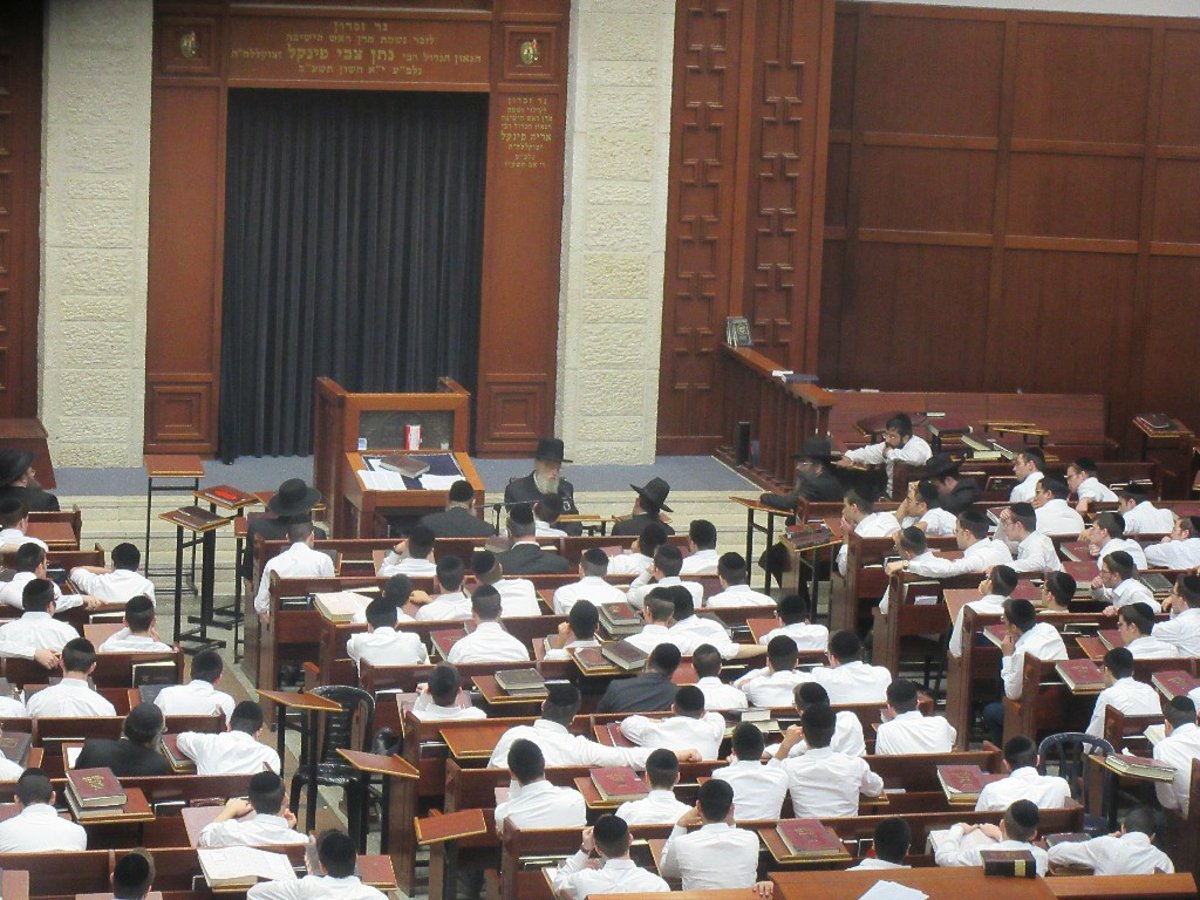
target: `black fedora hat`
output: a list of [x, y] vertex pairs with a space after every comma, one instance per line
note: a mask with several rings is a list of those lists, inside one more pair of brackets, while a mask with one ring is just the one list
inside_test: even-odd
[[805, 438], [800, 451], [792, 455], [797, 459], [810, 459], [828, 463], [832, 458], [832, 450], [831, 443], [828, 438], [811, 436]]
[[0, 449], [0, 486], [6, 486], [11, 484], [22, 476], [33, 463], [35, 456], [33, 452], [17, 450], [10, 448]]
[[936, 478], [940, 478], [949, 475], [953, 476], [957, 474], [959, 467], [959, 463], [946, 453], [937, 453], [930, 457], [926, 464], [926, 469], [929, 476]]
[[563, 440], [556, 438], [539, 438], [534, 459], [541, 461], [551, 462], [559, 464], [573, 462], [564, 457], [565, 450]]
[[321, 492], [309, 487], [303, 479], [295, 478], [283, 482], [267, 504], [267, 509], [279, 517], [290, 517], [309, 513], [314, 505], [322, 500]]
[[670, 492], [670, 486], [663, 478], [655, 477], [647, 482], [645, 486], [641, 487], [631, 484], [631, 488], [652, 505], [666, 512], [672, 512], [671, 508], [664, 503]]

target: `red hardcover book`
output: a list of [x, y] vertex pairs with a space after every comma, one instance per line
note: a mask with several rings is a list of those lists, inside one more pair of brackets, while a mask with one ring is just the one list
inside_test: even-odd
[[645, 664], [648, 658], [647, 654], [634, 645], [626, 641], [622, 640], [603, 644], [600, 651], [603, 658], [624, 671], [640, 670]]
[[1079, 561], [1086, 561], [1095, 559], [1091, 551], [1091, 546], [1089, 542], [1085, 541], [1072, 541], [1068, 542], [1063, 542], [1060, 546], [1061, 551], [1072, 560]]
[[1109, 650], [1126, 646], [1121, 636], [1119, 630], [1115, 629], [1102, 629], [1097, 632], [1098, 638]]
[[648, 789], [643, 779], [630, 767], [600, 767], [592, 770], [590, 776], [599, 794], [607, 801], [622, 801], [639, 799], [648, 795]]
[[936, 773], [947, 799], [960, 802], [976, 799], [987, 784], [1000, 779], [1005, 776], [985, 773], [977, 765], [937, 765]]
[[571, 657], [583, 674], [587, 675], [596, 672], [611, 672], [615, 666], [601, 653], [600, 648], [592, 647], [579, 648], [569, 651]]
[[1072, 561], [1068, 560], [1063, 563], [1063, 571], [1075, 578], [1077, 585], [1077, 594], [1090, 592], [1090, 582], [1100, 573], [1095, 560]]
[[467, 634], [466, 628], [458, 628], [435, 631], [430, 633], [430, 639], [439, 652], [443, 659], [448, 659], [450, 651], [453, 646], [456, 642]]
[[597, 729], [601, 731], [607, 736], [607, 740], [601, 740], [601, 743], [606, 743], [612, 746], [626, 748], [637, 746], [625, 736], [621, 730], [619, 723], [609, 723], [607, 724], [597, 724]]
[[843, 843], [834, 832], [817, 819], [793, 819], [779, 821], [775, 827], [778, 835], [792, 856], [804, 858], [845, 855], [846, 851]]
[[4, 731], [0, 736], [0, 752], [11, 761], [23, 765], [26, 761], [32, 738], [31, 733], [11, 731]]
[[1185, 696], [1200, 685], [1200, 681], [1184, 670], [1166, 670], [1153, 673], [1151, 677], [1152, 684], [1169, 699], [1173, 699], [1178, 696]]
[[1000, 646], [1008, 631], [1008, 626], [1002, 622], [986, 626], [983, 630], [983, 634], [987, 639], [998, 647]]
[[1104, 684], [1104, 674], [1090, 659], [1080, 658], [1060, 661], [1056, 662], [1055, 667], [1056, 671], [1072, 692], [1103, 690]]
[[66, 775], [69, 790], [74, 796], [79, 806], [85, 809], [114, 806], [123, 806], [128, 797], [111, 769], [105, 768], [73, 769], [67, 770]]

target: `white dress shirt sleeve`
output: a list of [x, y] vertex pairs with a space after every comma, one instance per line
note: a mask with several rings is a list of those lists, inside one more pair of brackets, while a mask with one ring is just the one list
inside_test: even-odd
[[882, 794], [884, 787], [884, 782], [882, 777], [872, 771], [865, 761], [860, 759], [859, 761], [862, 767], [862, 773], [860, 777], [859, 790], [862, 795], [869, 797], [877, 797]]
[[1001, 677], [1003, 682], [1005, 694], [1009, 699], [1019, 700], [1022, 694], [1024, 661], [1025, 655], [1024, 650], [1017, 650], [1010, 656], [1001, 658]]
[[676, 823], [673, 828], [661, 855], [659, 874], [665, 879], [680, 878], [682, 874], [678, 860], [677, 839], [687, 834], [687, 830]]

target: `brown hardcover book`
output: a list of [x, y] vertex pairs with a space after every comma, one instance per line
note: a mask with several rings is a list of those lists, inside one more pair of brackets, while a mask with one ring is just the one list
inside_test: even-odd
[[1121, 774], [1155, 781], [1170, 782], [1174, 780], [1175, 770], [1173, 766], [1155, 759], [1124, 754], [1109, 754], [1105, 759], [1106, 766], [1112, 770]]
[[223, 517], [199, 506], [185, 506], [174, 511], [174, 517], [177, 521], [197, 529], [207, 528], [217, 522], [224, 521]]
[[847, 851], [843, 843], [833, 831], [816, 819], [793, 819], [777, 822], [776, 831], [792, 856], [806, 858], [845, 855]]
[[1157, 596], [1164, 596], [1170, 593], [1174, 587], [1173, 581], [1165, 575], [1157, 572], [1147, 572], [1139, 575], [1139, 580]]
[[582, 673], [586, 675], [611, 672], [614, 666], [602, 653], [600, 648], [588, 647], [570, 650], [569, 653]]
[[1007, 634], [1008, 626], [1003, 623], [990, 624], [983, 629], [983, 636], [996, 646], [1000, 647], [1004, 638]]
[[1077, 561], [1083, 561], [1096, 560], [1091, 551], [1091, 544], [1087, 541], [1077, 540], [1075, 541], [1065, 541], [1060, 544], [1060, 549], [1070, 560]]
[[630, 604], [623, 602], [601, 604], [598, 609], [601, 626], [607, 634], [613, 637], [620, 637], [639, 632], [643, 623], [641, 618]]
[[88, 809], [102, 807], [122, 806], [127, 801], [127, 796], [111, 769], [106, 767], [101, 768], [73, 769], [66, 772], [68, 787], [81, 808]]
[[1087, 658], [1095, 662], [1099, 663], [1103, 658], [1109, 648], [1103, 643], [1099, 637], [1082, 635], [1076, 637], [1076, 642]]
[[622, 801], [639, 799], [648, 795], [648, 789], [644, 780], [630, 767], [600, 767], [592, 770], [590, 774], [591, 779], [602, 798], [607, 801]]
[[1056, 671], [1072, 692], [1097, 691], [1102, 690], [1104, 686], [1104, 679], [1103, 672], [1089, 659], [1071, 659], [1055, 662]]
[[822, 522], [799, 523], [787, 529], [786, 533], [787, 541], [794, 549], [798, 549], [825, 544], [835, 540], [834, 534], [828, 526]]
[[998, 850], [980, 849], [980, 854], [983, 864], [984, 875], [994, 876], [1032, 878], [1037, 877], [1036, 862], [1032, 852], [1028, 850]]
[[24, 765], [27, 759], [32, 737], [30, 733], [5, 731], [0, 736], [0, 750], [6, 758], [13, 762]]
[[1121, 636], [1117, 629], [1102, 629], [1097, 632], [1097, 637], [1105, 646], [1109, 650], [1126, 646]]
[[418, 478], [430, 470], [429, 464], [417, 458], [404, 454], [393, 454], [380, 458], [378, 464], [381, 469], [394, 472], [410, 478]]
[[1163, 412], [1139, 414], [1136, 419], [1143, 424], [1149, 429], [1155, 431], [1166, 431], [1178, 429], [1177, 423], [1168, 415]]
[[177, 748], [178, 734], [164, 734], [161, 740], [161, 753], [168, 760], [174, 772], [185, 773], [196, 771], [195, 763]]
[[450, 651], [453, 646], [456, 642], [467, 634], [466, 628], [460, 628], [440, 630], [430, 632], [430, 638], [433, 644], [443, 659], [448, 659]]
[[497, 671], [494, 676], [496, 684], [507, 694], [514, 694], [536, 696], [545, 696], [547, 692], [544, 678], [535, 668], [505, 670]]
[[636, 746], [633, 742], [628, 739], [623, 733], [620, 728], [620, 723], [615, 723], [598, 724], [595, 726], [600, 743], [606, 744], [610, 746], [628, 748]]
[[1064, 832], [1066, 833], [1053, 834], [1045, 836], [1045, 840], [1048, 847], [1052, 847], [1059, 844], [1084, 842], [1090, 839], [1089, 835], [1083, 832]]
[[469, 809], [440, 815], [414, 819], [416, 839], [419, 844], [431, 844], [485, 834], [488, 829], [481, 809]]
[[1167, 670], [1153, 673], [1151, 677], [1152, 684], [1168, 699], [1173, 699], [1178, 696], [1185, 696], [1192, 690], [1200, 686], [1200, 681], [1184, 670]]
[[603, 658], [624, 671], [640, 670], [645, 664], [648, 658], [647, 654], [629, 642], [623, 640], [603, 644], [600, 649]]

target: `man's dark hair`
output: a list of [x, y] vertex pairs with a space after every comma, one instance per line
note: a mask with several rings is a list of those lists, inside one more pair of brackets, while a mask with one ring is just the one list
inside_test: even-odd
[[1164, 713], [1166, 721], [1174, 728], [1190, 724], [1196, 724], [1197, 716], [1195, 704], [1186, 694], [1171, 699], [1164, 704]]
[[798, 710], [802, 712], [810, 706], [819, 705], [828, 706], [830, 698], [824, 686], [814, 680], [795, 685], [793, 689], [794, 704]]
[[313, 526], [310, 520], [304, 519], [290, 522], [287, 526], [287, 533], [288, 541], [293, 544], [306, 541], [314, 532]]
[[1176, 522], [1185, 534], [1185, 537], [1190, 538], [1200, 537], [1200, 517], [1196, 516], [1181, 516]]
[[1179, 597], [1184, 600], [1187, 605], [1194, 608], [1200, 607], [1200, 576], [1192, 575], [1182, 575], [1176, 579], [1176, 591]]
[[696, 519], [689, 524], [689, 540], [699, 549], [715, 549], [717, 542], [717, 529], [710, 520]]
[[13, 569], [18, 572], [33, 572], [46, 560], [46, 552], [42, 547], [32, 542], [26, 542], [19, 545], [17, 549], [12, 555]]
[[705, 712], [705, 698], [702, 690], [694, 685], [685, 685], [678, 689], [675, 696], [674, 705], [679, 715], [684, 717], [697, 719], [703, 716]]
[[1003, 614], [1008, 623], [1023, 633], [1027, 632], [1037, 624], [1036, 611], [1032, 603], [1025, 599], [1010, 597], [1003, 602]]
[[127, 601], [124, 613], [124, 618], [130, 631], [136, 634], [146, 633], [151, 627], [155, 618], [155, 603], [146, 595], [137, 595]]
[[451, 706], [457, 698], [461, 687], [461, 678], [453, 664], [444, 662], [437, 664], [430, 673], [427, 683], [430, 694], [435, 704], [441, 706]]
[[333, 878], [347, 878], [353, 875], [356, 867], [357, 857], [355, 844], [347, 834], [336, 829], [328, 829], [320, 835], [317, 841], [318, 859], [327, 875]]
[[715, 778], [711, 778], [700, 786], [697, 797], [701, 815], [705, 822], [710, 823], [721, 822], [727, 817], [732, 806], [734, 797], [733, 789], [729, 782]]
[[790, 671], [795, 668], [798, 658], [798, 650], [796, 642], [790, 637], [783, 635], [778, 635], [770, 640], [767, 646], [767, 656], [773, 671]]
[[408, 534], [408, 553], [411, 558], [425, 559], [432, 552], [436, 539], [436, 534], [427, 526], [417, 524]]
[[668, 539], [668, 534], [664, 525], [656, 521], [648, 524], [642, 531], [638, 539], [638, 549], [640, 554], [647, 557], [653, 558], [658, 547], [666, 543]]
[[936, 486], [929, 478], [923, 478], [918, 482], [916, 491], [918, 499], [931, 509], [940, 507], [940, 496]]
[[578, 712], [581, 704], [581, 697], [579, 689], [574, 685], [568, 682], [557, 682], [547, 686], [547, 697], [542, 706], [542, 718], [567, 727]]
[[64, 645], [61, 652], [62, 665], [64, 672], [84, 674], [94, 665], [96, 658], [96, 651], [94, 645], [85, 638], [75, 638]]
[[654, 587], [646, 596], [645, 605], [650, 611], [651, 621], [655, 623], [667, 622], [675, 615], [676, 609], [672, 591], [670, 587]]
[[746, 559], [736, 552], [728, 552], [721, 555], [718, 560], [717, 575], [729, 585], [739, 585], [747, 583], [747, 568]]
[[117, 860], [114, 866], [112, 876], [112, 891], [114, 900], [143, 900], [151, 889], [156, 873], [152, 856], [146, 849], [139, 848], [126, 853]]
[[254, 736], [263, 726], [263, 713], [260, 705], [253, 701], [246, 700], [238, 703], [234, 708], [229, 725], [230, 731], [241, 731]]
[[1022, 842], [1030, 842], [1035, 838], [1040, 821], [1040, 815], [1037, 805], [1029, 800], [1021, 799], [1012, 803], [1005, 812], [1004, 821], [1007, 839]]
[[1012, 770], [1027, 767], [1033, 767], [1037, 766], [1038, 749], [1032, 739], [1022, 734], [1011, 738], [1004, 744], [1003, 751], [1004, 759]]
[[593, 837], [596, 847], [604, 857], [611, 858], [623, 856], [628, 848], [629, 829], [625, 820], [613, 814], [608, 814], [600, 816], [593, 828]]
[[960, 513], [957, 520], [959, 526], [978, 540], [986, 539], [990, 526], [990, 521], [985, 514], [973, 509], [968, 509]]
[[1067, 606], [1074, 597], [1077, 589], [1077, 582], [1068, 572], [1051, 572], [1046, 578], [1045, 585], [1050, 594], [1055, 598], [1060, 605]]
[[284, 782], [278, 774], [270, 771], [262, 771], [253, 775], [248, 784], [248, 800], [257, 814], [264, 815], [278, 815], [281, 809], [285, 792]]
[[1137, 575], [1138, 569], [1131, 554], [1123, 550], [1117, 550], [1108, 554], [1103, 558], [1102, 563], [1109, 571], [1116, 575], [1123, 581], [1133, 578]]
[[137, 546], [128, 542], [123, 542], [116, 545], [111, 552], [111, 558], [114, 569], [135, 571], [139, 568], [141, 555]]
[[481, 621], [494, 621], [499, 619], [502, 611], [502, 599], [496, 588], [490, 585], [480, 585], [474, 592], [471, 599], [472, 611]]
[[1098, 467], [1096, 461], [1089, 457], [1079, 457], [1072, 462], [1073, 467], [1086, 475], [1095, 477], [1098, 473]]
[[580, 563], [584, 576], [603, 577], [607, 574], [609, 564], [609, 558], [601, 548], [591, 547], [583, 552]]
[[1010, 596], [1017, 586], [1019, 580], [1016, 571], [1009, 566], [1001, 564], [992, 568], [990, 575], [991, 587], [994, 594], [1004, 597]]
[[507, 522], [507, 528], [510, 535], [515, 539], [534, 537], [536, 533], [536, 524], [532, 507], [524, 504], [510, 507]]
[[464, 479], [459, 479], [452, 484], [448, 492], [448, 500], [451, 503], [464, 504], [470, 505], [474, 500], [474, 490], [468, 481]]
[[926, 532], [915, 526], [909, 526], [901, 529], [899, 537], [899, 548], [915, 555], [925, 552], [928, 548], [928, 542]]
[[46, 612], [55, 600], [55, 586], [53, 582], [43, 578], [33, 578], [25, 584], [22, 590], [22, 604], [25, 612]]
[[851, 489], [843, 493], [843, 498], [846, 503], [857, 508], [863, 513], [868, 514], [872, 512], [874, 508], [874, 502], [872, 498], [855, 489]]
[[192, 660], [191, 675], [192, 679], [204, 681], [211, 683], [219, 679], [223, 671], [224, 664], [222, 659], [217, 651], [209, 649], [198, 652]]
[[597, 607], [587, 599], [580, 599], [569, 609], [568, 620], [572, 632], [577, 640], [590, 640], [594, 638], [599, 622], [599, 615]]
[[733, 752], [740, 761], [760, 761], [764, 750], [765, 744], [762, 732], [755, 724], [748, 722], [742, 722], [734, 730], [731, 745]]
[[397, 623], [397, 611], [395, 606], [383, 597], [376, 597], [366, 606], [365, 613], [367, 624], [374, 628], [395, 627]]
[[646, 772], [651, 788], [665, 790], [672, 790], [676, 782], [679, 772], [679, 762], [675, 753], [664, 748], [657, 748], [647, 757]]
[[886, 690], [886, 695], [888, 703], [896, 713], [904, 713], [918, 709], [918, 692], [915, 684], [906, 679], [895, 679]]
[[804, 733], [805, 740], [811, 750], [829, 747], [836, 729], [836, 716], [829, 705], [811, 705], [804, 710], [801, 717], [801, 723]]
[[1096, 528], [1106, 531], [1112, 538], [1123, 538], [1125, 531], [1125, 524], [1123, 515], [1117, 512], [1111, 511], [1106, 511], [1099, 514], [1096, 518], [1094, 524]]
[[413, 584], [408, 575], [400, 573], [390, 577], [385, 584], [382, 596], [397, 609], [403, 606], [409, 599], [413, 590]]
[[533, 742], [525, 739], [517, 739], [512, 743], [507, 756], [507, 765], [515, 779], [523, 786], [544, 777], [545, 763], [543, 754], [539, 746]]
[[803, 597], [795, 593], [785, 595], [777, 600], [777, 609], [780, 620], [786, 625], [800, 624], [808, 620], [810, 613], [809, 602]]
[[1012, 503], [1009, 509], [1011, 519], [1021, 524], [1024, 529], [1029, 532], [1033, 532], [1037, 530], [1036, 512], [1032, 504], [1025, 502]]
[[1021, 448], [1017, 455], [1023, 456], [1027, 462], [1031, 463], [1040, 472], [1045, 470], [1045, 457], [1044, 453], [1039, 447], [1033, 446], [1027, 446]]
[[481, 584], [493, 584], [502, 577], [502, 568], [499, 564], [494, 553], [488, 550], [477, 550], [472, 555], [469, 568]]
[[1150, 605], [1144, 602], [1134, 602], [1121, 607], [1118, 611], [1118, 616], [1128, 624], [1136, 628], [1140, 635], [1145, 636], [1150, 634], [1155, 624], [1155, 614]]
[[682, 585], [671, 585], [665, 589], [670, 592], [674, 606], [674, 617], [678, 623], [694, 615], [695, 611], [695, 601], [689, 589]]
[[911, 846], [911, 830], [908, 824], [903, 818], [893, 817], [884, 820], [877, 825], [874, 834], [874, 844], [875, 854], [878, 859], [898, 865], [902, 864]]
[[678, 646], [672, 643], [664, 642], [654, 647], [649, 656], [647, 665], [670, 678], [678, 667], [682, 657]]
[[448, 592], [456, 591], [461, 588], [466, 572], [466, 568], [462, 559], [455, 555], [447, 555], [436, 560], [436, 578], [443, 591]]
[[1136, 806], [1129, 810], [1125, 815], [1122, 820], [1126, 833], [1141, 833], [1152, 837], [1156, 832], [1154, 812], [1148, 806]]
[[660, 571], [664, 577], [675, 577], [679, 575], [682, 565], [682, 554], [679, 548], [672, 544], [664, 544], [656, 549], [654, 556], [654, 567]]
[[28, 509], [23, 502], [15, 498], [11, 498], [0, 502], [0, 527], [16, 527], [28, 514]]
[[847, 630], [837, 632], [831, 636], [828, 649], [830, 654], [838, 659], [840, 663], [858, 661], [861, 651], [861, 642], [855, 633]]
[[1042, 489], [1050, 493], [1054, 499], [1065, 499], [1069, 496], [1070, 490], [1065, 480], [1057, 476], [1044, 476], [1040, 482]]
[[908, 414], [904, 413], [898, 413], [885, 421], [885, 430], [896, 430], [902, 438], [907, 438], [912, 436], [912, 421]]
[[161, 709], [149, 701], [137, 704], [124, 719], [122, 730], [124, 737], [136, 744], [144, 746], [151, 746], [164, 731], [164, 717]]
[[712, 644], [702, 644], [693, 649], [692, 664], [698, 677], [718, 677], [722, 667], [722, 659], [718, 650]]
[[1130, 651], [1124, 647], [1110, 649], [1104, 656], [1103, 664], [1106, 669], [1111, 672], [1115, 679], [1120, 679], [1132, 676], [1134, 669], [1134, 659]]
[[53, 788], [47, 773], [41, 768], [27, 768], [17, 780], [15, 792], [18, 800], [25, 806], [50, 803], [53, 793]]

